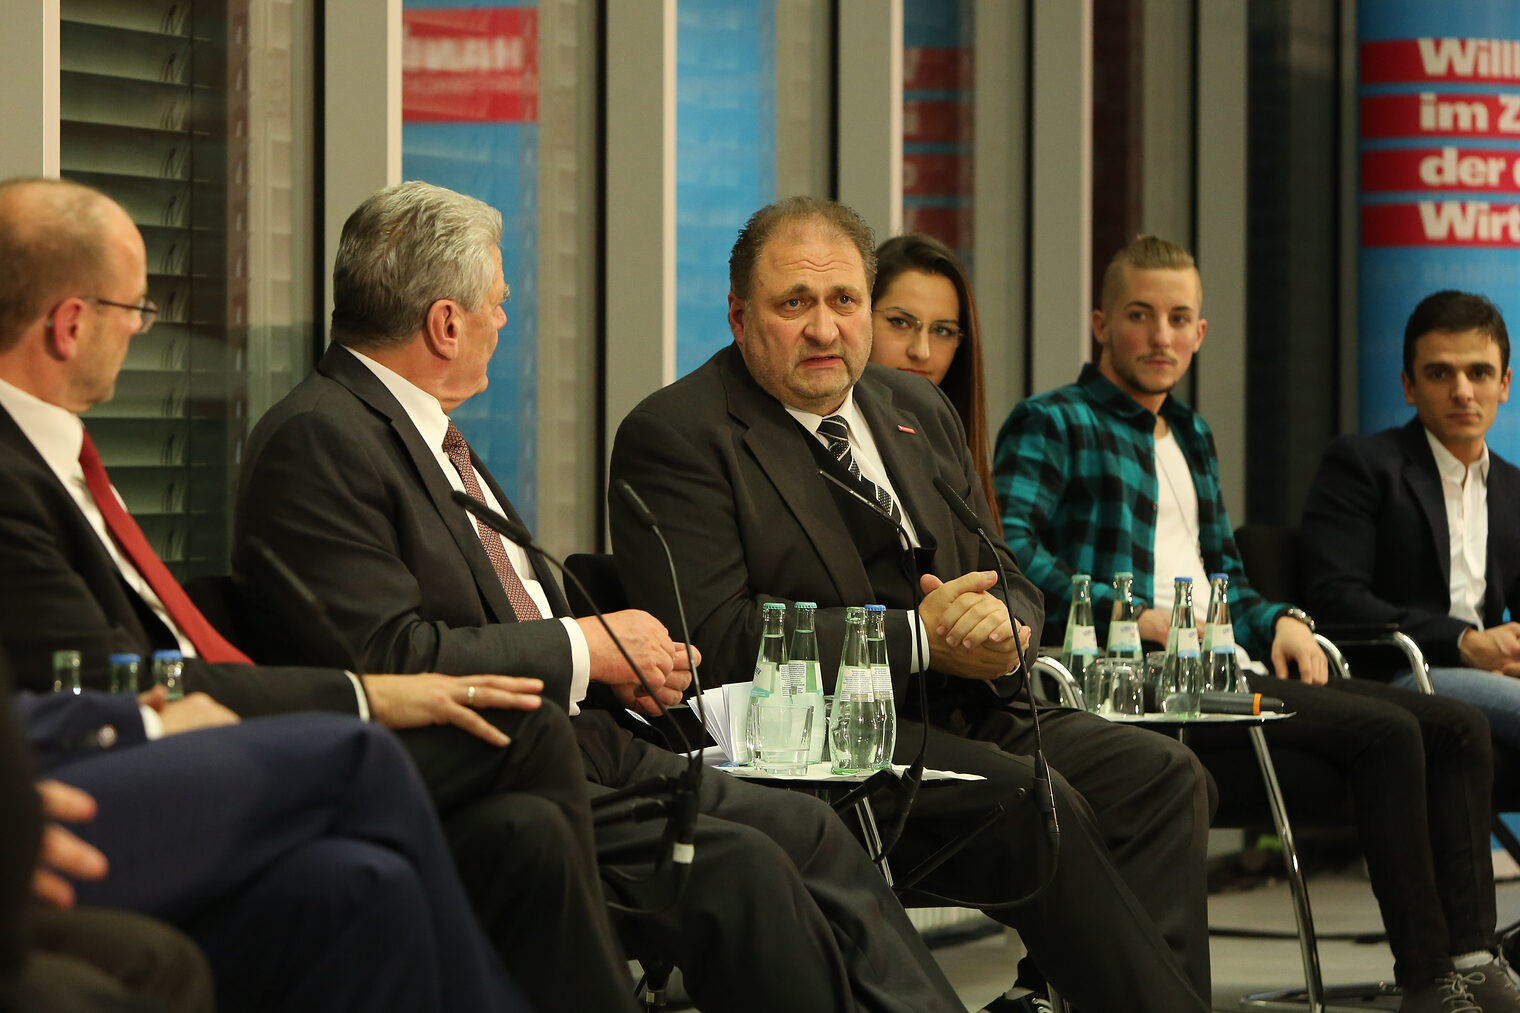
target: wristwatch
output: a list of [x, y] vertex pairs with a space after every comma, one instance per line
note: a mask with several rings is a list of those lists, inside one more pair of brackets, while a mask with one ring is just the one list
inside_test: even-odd
[[1302, 610], [1296, 607], [1290, 607], [1283, 611], [1282, 616], [1290, 617], [1299, 621], [1307, 626], [1312, 634], [1315, 632], [1315, 623], [1311, 616]]

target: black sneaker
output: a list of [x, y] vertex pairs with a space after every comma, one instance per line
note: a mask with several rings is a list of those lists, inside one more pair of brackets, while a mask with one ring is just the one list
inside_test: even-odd
[[1460, 974], [1474, 1000], [1488, 1013], [1520, 1013], [1520, 990], [1513, 979], [1508, 962], [1502, 954], [1488, 963]]
[[1484, 1013], [1484, 1008], [1475, 1002], [1469, 989], [1467, 977], [1453, 971], [1420, 988], [1406, 991], [1397, 1013]]

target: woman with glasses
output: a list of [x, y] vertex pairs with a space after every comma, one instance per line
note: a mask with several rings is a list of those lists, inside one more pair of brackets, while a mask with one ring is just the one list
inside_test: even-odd
[[907, 234], [886, 241], [877, 248], [877, 271], [872, 292], [873, 322], [872, 362], [923, 376], [941, 387], [963, 421], [971, 454], [994, 518], [999, 518], [992, 486], [978, 318], [967, 272], [949, 246], [926, 234]]

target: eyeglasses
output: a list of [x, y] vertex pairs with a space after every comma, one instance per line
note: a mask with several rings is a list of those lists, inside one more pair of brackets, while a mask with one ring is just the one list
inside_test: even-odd
[[139, 327], [132, 333], [139, 334], [146, 333], [151, 327], [160, 309], [160, 305], [151, 300], [144, 300], [140, 303], [130, 304], [92, 297], [81, 297], [83, 301], [95, 304], [137, 311], [140, 316]]
[[931, 339], [949, 344], [958, 344], [964, 336], [964, 331], [956, 325], [941, 321], [931, 323], [923, 321], [916, 317], [903, 311], [895, 310], [877, 310], [876, 315], [880, 316], [887, 322], [887, 330], [892, 336], [904, 339], [908, 339], [926, 329]]

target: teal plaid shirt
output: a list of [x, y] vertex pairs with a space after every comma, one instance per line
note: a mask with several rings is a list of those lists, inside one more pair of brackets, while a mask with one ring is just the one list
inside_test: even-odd
[[[1132, 571], [1135, 598], [1154, 602], [1154, 551], [1157, 492], [1153, 415], [1087, 364], [1077, 382], [1020, 402], [1003, 425], [996, 440], [994, 485], [1003, 517], [1004, 536], [1024, 573], [1044, 593], [1046, 610], [1045, 643], [1061, 643], [1070, 606], [1072, 573], [1089, 573], [1093, 579], [1094, 616], [1104, 639], [1113, 604], [1112, 580], [1115, 572]], [[1264, 600], [1247, 581], [1220, 490], [1215, 444], [1208, 426], [1191, 408], [1169, 395], [1161, 410], [1188, 463], [1197, 495], [1200, 547], [1206, 571], [1230, 575], [1230, 604], [1237, 642], [1256, 658], [1269, 655], [1275, 621], [1288, 606]]]

